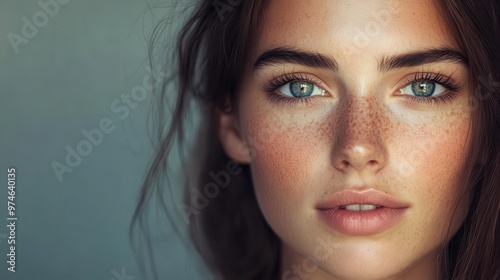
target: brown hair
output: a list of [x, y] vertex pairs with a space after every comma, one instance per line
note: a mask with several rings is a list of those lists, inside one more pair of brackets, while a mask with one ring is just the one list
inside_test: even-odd
[[[472, 198], [467, 216], [461, 228], [447, 245], [442, 259], [447, 279], [500, 279], [500, 172], [500, 49], [500, 9], [498, 1], [492, 0], [483, 0], [479, 1], [469, 0], [441, 0], [441, 4], [450, 28], [461, 51], [467, 56], [469, 63], [470, 76], [473, 94], [470, 101], [474, 114], [472, 128], [474, 139], [471, 155], [463, 180], [466, 190], [472, 192]], [[480, 161], [480, 166], [475, 166], [476, 158]]]
[[[267, 5], [267, 1], [220, 0], [198, 1], [191, 16], [180, 31], [173, 51], [177, 72], [156, 85], [154, 95], [156, 108], [153, 112], [159, 127], [156, 136], [155, 155], [142, 186], [139, 200], [131, 225], [132, 240], [136, 240], [134, 230], [138, 225], [143, 231], [146, 226], [144, 215], [147, 204], [155, 190], [171, 223], [177, 214], [168, 210], [163, 200], [164, 188], [172, 190], [173, 185], [165, 185], [162, 179], [168, 169], [167, 162], [175, 140], [182, 146], [185, 139], [187, 117], [191, 116], [190, 111], [192, 100], [199, 101], [202, 119], [197, 138], [196, 148], [189, 151], [189, 169], [198, 175], [193, 183], [188, 175], [183, 185], [185, 196], [184, 204], [174, 202], [188, 224], [191, 237], [204, 260], [219, 279], [278, 279], [280, 268], [280, 240], [266, 223], [256, 201], [248, 165], [236, 166], [224, 152], [218, 138], [217, 114], [231, 112], [249, 55], [256, 42], [260, 19]], [[500, 40], [499, 3], [494, 0], [440, 0], [440, 5], [459, 47], [469, 61], [473, 94], [470, 101], [474, 109], [472, 131], [474, 140], [462, 180], [465, 187], [462, 191], [472, 193], [468, 214], [461, 228], [442, 251], [441, 259], [447, 279], [500, 279], [500, 214], [500, 86], [495, 81], [500, 81]], [[172, 122], [165, 132], [165, 113], [167, 88], [176, 81], [176, 102], [172, 115]], [[152, 34], [151, 47], [164, 30], [165, 21], [156, 26]], [[187, 170], [184, 154], [180, 155], [182, 166]], [[151, 250], [151, 242], [146, 236], [146, 242]], [[229, 167], [234, 172], [226, 171]]]

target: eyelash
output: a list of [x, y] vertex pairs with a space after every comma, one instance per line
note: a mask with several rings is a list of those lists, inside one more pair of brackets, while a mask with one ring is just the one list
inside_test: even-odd
[[422, 72], [419, 72], [414, 74], [413, 78], [409, 78], [406, 82], [403, 88], [415, 82], [420, 81], [426, 81], [431, 82], [442, 85], [446, 90], [445, 92], [436, 97], [419, 97], [415, 96], [407, 95], [413, 102], [420, 104], [431, 104], [435, 105], [445, 103], [452, 100], [457, 92], [458, 92], [463, 88], [459, 85], [455, 83], [451, 77], [445, 76], [438, 73], [438, 74]]
[[292, 73], [279, 76], [269, 81], [269, 83], [265, 86], [263, 90], [268, 93], [267, 96], [271, 102], [274, 102], [280, 105], [310, 105], [319, 100], [313, 97], [295, 98], [288, 97], [284, 96], [280, 93], [276, 92], [278, 89], [287, 84], [292, 82], [301, 81], [314, 84], [317, 87], [321, 82], [300, 73]]
[[[281, 105], [310, 105], [314, 102], [318, 101], [318, 98], [311, 97], [297, 98], [283, 96], [282, 94], [276, 92], [278, 89], [287, 84], [292, 82], [303, 81], [318, 86], [321, 82], [300, 73], [292, 73], [279, 76], [269, 81], [267, 85], [264, 87], [264, 91], [268, 93], [267, 96], [271, 102], [274, 102]], [[463, 88], [455, 83], [452, 78], [438, 74], [422, 72], [417, 72], [412, 77], [407, 79], [403, 86], [399, 88], [402, 89], [415, 82], [420, 81], [427, 81], [442, 85], [447, 91], [436, 97], [421, 97], [406, 95], [413, 102], [420, 104], [441, 104], [452, 100], [457, 92]]]

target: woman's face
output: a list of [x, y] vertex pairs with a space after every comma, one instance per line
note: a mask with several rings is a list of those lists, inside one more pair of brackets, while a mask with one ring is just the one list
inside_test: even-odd
[[225, 150], [233, 159], [250, 164], [254, 186], [259, 205], [268, 223], [283, 242], [282, 277], [288, 279], [433, 279], [437, 273], [435, 263], [439, 248], [448, 241], [461, 224], [467, 210], [464, 202], [454, 209], [460, 195], [458, 177], [465, 162], [470, 141], [468, 132], [472, 109], [468, 102], [470, 95], [467, 67], [444, 21], [444, 15], [431, 0], [412, 1], [372, 0], [368, 1], [272, 0], [262, 19], [262, 29], [251, 67], [238, 94], [237, 115], [223, 115], [220, 134]]

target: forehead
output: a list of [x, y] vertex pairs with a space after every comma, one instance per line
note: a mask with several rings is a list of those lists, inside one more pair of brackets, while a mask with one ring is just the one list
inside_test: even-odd
[[263, 27], [257, 50], [258, 54], [274, 47], [291, 46], [311, 50], [327, 52], [340, 57], [347, 49], [351, 54], [370, 55], [381, 51], [386, 54], [390, 49], [394, 52], [400, 52], [440, 47], [454, 47], [453, 39], [445, 23], [444, 15], [435, 0], [415, 0], [409, 1], [387, 0], [360, 0], [354, 1], [332, 0], [272, 0], [266, 10], [262, 19]]

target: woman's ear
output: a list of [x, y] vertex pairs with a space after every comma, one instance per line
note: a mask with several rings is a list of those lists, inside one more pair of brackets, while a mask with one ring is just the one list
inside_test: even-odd
[[236, 162], [246, 164], [250, 162], [251, 158], [250, 147], [246, 142], [241, 135], [240, 131], [234, 111], [230, 112], [231, 113], [220, 111], [222, 110], [217, 109], [217, 117], [219, 122], [218, 131], [219, 140], [224, 150], [229, 157]]

